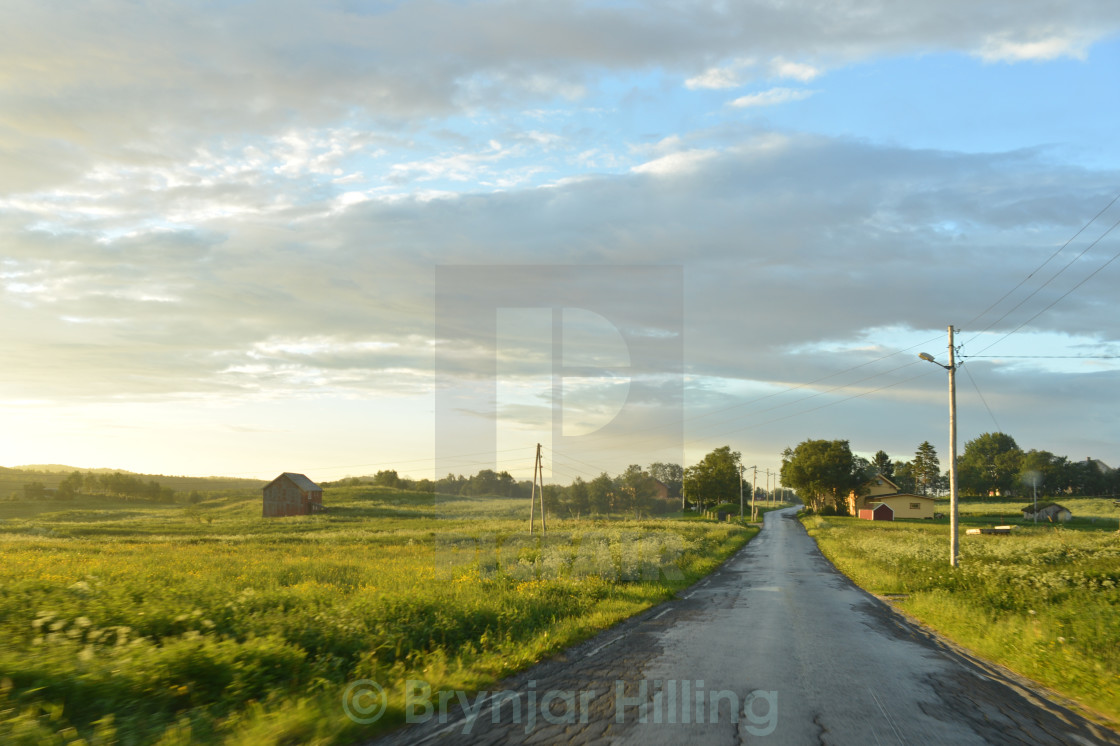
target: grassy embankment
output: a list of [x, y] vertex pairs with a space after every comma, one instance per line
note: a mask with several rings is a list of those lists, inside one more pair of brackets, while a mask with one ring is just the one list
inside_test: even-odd
[[[367, 487], [326, 490], [326, 515], [262, 520], [259, 492], [214, 498], [190, 507], [117, 502], [3, 503], [0, 527], [0, 741], [7, 743], [189, 743], [351, 743], [403, 722], [403, 681], [422, 678], [435, 689], [479, 689], [664, 599], [704, 575], [755, 534], [756, 529], [706, 521], [550, 520], [547, 539], [527, 536], [523, 501], [431, 498]], [[363, 727], [345, 717], [341, 698], [349, 681], [373, 679], [388, 692], [388, 709], [377, 723]]]
[[947, 521], [872, 522], [849, 518], [806, 516], [802, 520], [826, 557], [857, 584], [871, 593], [897, 595], [894, 604], [936, 631], [978, 653], [1078, 701], [1116, 724], [1120, 721], [1120, 542], [1111, 501], [1082, 498], [1059, 501], [1085, 519], [1072, 528], [1024, 525], [1010, 535], [965, 536], [963, 528], [1003, 524], [1012, 513], [1006, 506], [976, 501], [962, 501], [961, 563], [955, 572], [949, 567]]

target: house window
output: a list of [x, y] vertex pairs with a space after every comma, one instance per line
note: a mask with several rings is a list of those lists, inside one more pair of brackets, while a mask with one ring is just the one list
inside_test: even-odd
[[910, 509], [915, 510], [920, 510], [922, 504], [918, 503], [910, 503]]

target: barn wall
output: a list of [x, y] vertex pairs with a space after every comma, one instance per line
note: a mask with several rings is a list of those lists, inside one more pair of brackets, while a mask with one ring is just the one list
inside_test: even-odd
[[[306, 496], [294, 483], [285, 478], [278, 480], [265, 488], [263, 499], [263, 517], [275, 517], [308, 514], [310, 510]], [[321, 505], [321, 490], [318, 494]]]

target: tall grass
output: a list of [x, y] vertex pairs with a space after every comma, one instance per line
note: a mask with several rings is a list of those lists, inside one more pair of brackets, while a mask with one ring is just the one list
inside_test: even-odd
[[[520, 507], [504, 500], [433, 501], [387, 490], [344, 488], [326, 492], [327, 515], [262, 520], [258, 495], [214, 499], [190, 508], [109, 503], [7, 512], [0, 533], [0, 743], [57, 743], [314, 743], [353, 742], [403, 721], [403, 680], [420, 677], [437, 689], [480, 688], [667, 597], [717, 565], [755, 531], [706, 521], [552, 521], [548, 537], [526, 535]], [[387, 714], [373, 726], [359, 726], [344, 715], [341, 696], [348, 683], [362, 678], [378, 681], [389, 694]]]
[[1009, 536], [961, 536], [961, 565], [955, 570], [948, 566], [948, 533], [945, 526], [921, 522], [869, 522], [851, 518], [813, 517], [802, 519], [826, 557], [857, 584], [876, 594], [899, 594], [898, 606], [930, 627], [982, 655], [1070, 696], [1115, 722], [1120, 722], [1120, 536], [1114, 531], [1077, 531], [1056, 527], [1024, 527]]

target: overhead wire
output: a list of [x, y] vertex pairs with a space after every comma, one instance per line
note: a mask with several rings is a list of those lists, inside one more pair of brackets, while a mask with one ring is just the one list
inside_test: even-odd
[[[1014, 287], [966, 323], [964, 327], [970, 327], [990, 311], [1001, 303], [1021, 287], [1055, 258], [1091, 225], [1120, 199], [1120, 192], [1111, 201], [1087, 222], [1061, 246]], [[986, 331], [1007, 316], [1007, 313], [979, 332], [979, 333]]]
[[[1044, 308], [1020, 324], [1014, 329], [990, 344], [980, 350], [980, 352], [984, 352], [1017, 332], [1025, 326], [1053, 307], [1083, 285], [1090, 279], [1108, 266], [1118, 258], [1120, 258], [1120, 252], [1116, 252], [1111, 258], [1080, 281]], [[1098, 240], [1098, 241], [1120, 225], [1120, 220], [1118, 220]]]
[[1001, 432], [1002, 430], [992, 410], [980, 390], [967, 365], [961, 363], [958, 367], [958, 369], [964, 369], [976, 392], [996, 427], [996, 432]]

